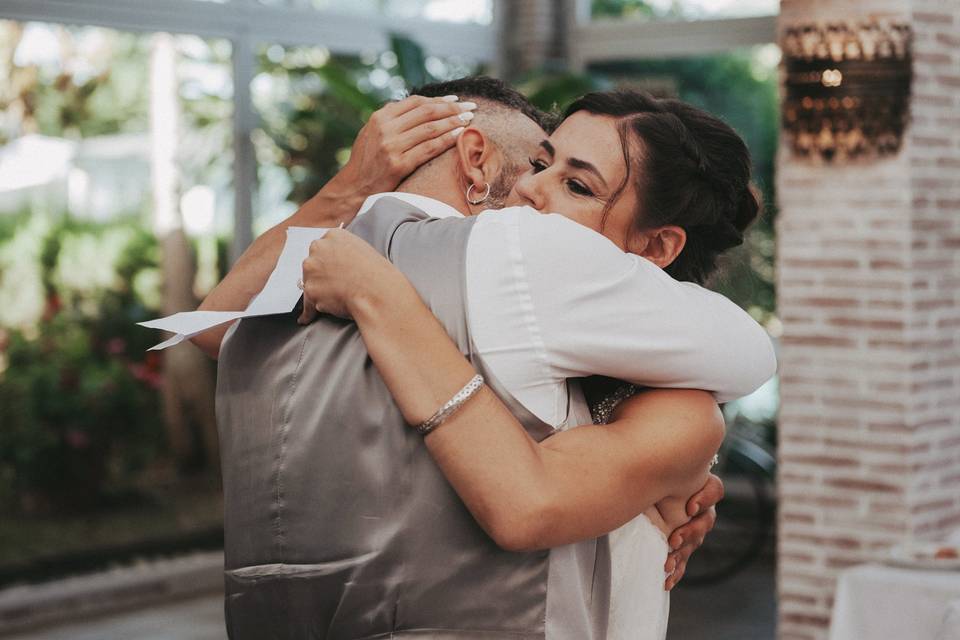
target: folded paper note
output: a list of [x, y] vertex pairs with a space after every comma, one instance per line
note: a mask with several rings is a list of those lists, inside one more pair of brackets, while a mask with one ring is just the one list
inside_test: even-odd
[[161, 350], [174, 345], [210, 329], [241, 318], [288, 313], [294, 309], [302, 294], [298, 284], [302, 276], [302, 264], [308, 255], [311, 242], [323, 237], [328, 229], [322, 228], [288, 227], [286, 240], [276, 266], [270, 275], [265, 286], [250, 303], [244, 311], [201, 311], [181, 312], [163, 318], [137, 323], [142, 326], [174, 333], [173, 337], [154, 346], [149, 350]]

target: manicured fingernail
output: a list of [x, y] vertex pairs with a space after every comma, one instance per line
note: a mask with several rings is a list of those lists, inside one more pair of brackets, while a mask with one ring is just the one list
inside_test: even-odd
[[689, 515], [695, 515], [699, 513], [700, 511], [700, 506], [697, 502], [692, 505], [692, 513]]
[[459, 136], [463, 131], [466, 127], [460, 127], [455, 129], [450, 132], [450, 135], [455, 138]]
[[441, 98], [442, 101], [449, 102], [455, 102], [459, 101], [459, 97], [455, 95], [446, 95]]
[[467, 112], [461, 113], [458, 117], [461, 122], [467, 123], [474, 119], [475, 115], [473, 112]]
[[458, 105], [464, 111], [468, 111], [476, 109], [478, 105], [473, 102], [463, 102]]

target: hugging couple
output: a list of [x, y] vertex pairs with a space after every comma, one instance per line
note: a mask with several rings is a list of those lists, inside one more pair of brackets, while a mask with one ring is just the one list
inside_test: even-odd
[[723, 485], [708, 471], [725, 432], [718, 403], [750, 393], [775, 373], [773, 346], [762, 328], [729, 300], [702, 287], [724, 251], [738, 245], [760, 208], [746, 145], [731, 128], [699, 108], [630, 91], [591, 93], [574, 102], [557, 122], [498, 80], [473, 77], [422, 87], [412, 97], [383, 106], [360, 132], [345, 168], [288, 220], [260, 236], [200, 307], [209, 310], [243, 309], [268, 280], [290, 226], [331, 227], [303, 263], [303, 307], [290, 314], [248, 319], [193, 337], [195, 344], [219, 360], [217, 398], [225, 503], [226, 620], [231, 639], [324, 638], [335, 640], [385, 638], [602, 640], [665, 638], [670, 590], [713, 523]]

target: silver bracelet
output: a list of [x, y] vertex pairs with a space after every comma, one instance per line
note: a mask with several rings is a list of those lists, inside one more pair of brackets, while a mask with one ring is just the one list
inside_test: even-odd
[[484, 385], [484, 379], [481, 375], [477, 374], [459, 391], [432, 416], [415, 427], [416, 431], [424, 437], [435, 429], [454, 413], [471, 397]]

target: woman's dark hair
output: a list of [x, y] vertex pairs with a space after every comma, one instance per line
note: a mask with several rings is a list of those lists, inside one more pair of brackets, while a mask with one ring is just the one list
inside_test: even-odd
[[714, 273], [719, 255], [728, 249], [742, 244], [745, 230], [758, 216], [762, 206], [759, 192], [751, 183], [751, 159], [745, 142], [730, 126], [704, 111], [678, 100], [659, 99], [638, 91], [623, 90], [587, 94], [570, 105], [564, 115], [564, 119], [580, 111], [617, 118], [628, 175], [611, 201], [615, 200], [632, 180], [638, 199], [638, 211], [633, 222], [637, 231], [671, 224], [683, 228], [687, 234], [686, 244], [674, 262], [664, 269], [675, 278], [702, 284]]

